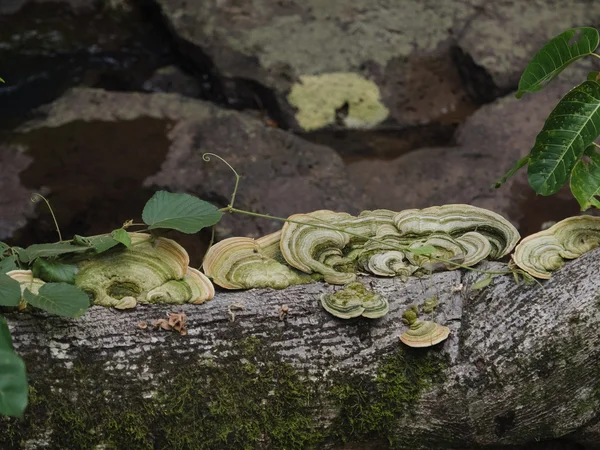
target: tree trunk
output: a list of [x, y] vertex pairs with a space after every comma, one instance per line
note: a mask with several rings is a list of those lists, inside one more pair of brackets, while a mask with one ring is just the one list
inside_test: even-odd
[[[385, 448], [436, 449], [499, 448], [565, 436], [590, 448], [600, 448], [600, 276], [600, 251], [594, 251], [567, 265], [542, 286], [517, 284], [511, 275], [495, 276], [488, 287], [475, 291], [470, 288], [482, 274], [462, 271], [445, 272], [411, 280], [366, 278], [367, 283], [390, 300], [390, 312], [381, 319], [339, 320], [321, 308], [318, 295], [338, 288], [318, 283], [285, 289], [220, 292], [205, 305], [165, 306], [140, 306], [128, 312], [94, 306], [80, 319], [65, 319], [40, 313], [7, 315], [17, 351], [26, 359], [31, 387], [30, 404], [24, 421], [0, 419], [0, 448], [100, 449], [337, 448]], [[408, 304], [418, 304], [435, 295], [440, 304], [432, 316], [452, 329], [448, 340], [430, 349], [407, 349], [397, 338], [405, 328], [400, 319]], [[186, 313], [187, 335], [153, 328], [150, 324], [170, 312]], [[505, 264], [488, 263], [486, 269], [505, 270]], [[280, 311], [283, 305], [288, 307], [287, 316]]]

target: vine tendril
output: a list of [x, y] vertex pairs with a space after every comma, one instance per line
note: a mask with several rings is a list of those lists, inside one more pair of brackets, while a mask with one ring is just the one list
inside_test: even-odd
[[37, 203], [40, 199], [44, 201], [46, 204], [53, 219], [59, 239], [60, 243], [61, 242], [63, 241], [61, 233], [56, 217], [52, 208], [48, 200], [42, 195], [38, 193], [33, 193], [30, 199], [33, 203]]
[[230, 202], [226, 209], [232, 213], [234, 204], [235, 198], [238, 188], [240, 176], [237, 172], [225, 159], [218, 155], [210, 152], [205, 152], [207, 153], [203, 153], [202, 158], [204, 161], [209, 162], [210, 160], [210, 156], [214, 156], [220, 160], [228, 166], [234, 174], [236, 179], [234, 189], [231, 198]]

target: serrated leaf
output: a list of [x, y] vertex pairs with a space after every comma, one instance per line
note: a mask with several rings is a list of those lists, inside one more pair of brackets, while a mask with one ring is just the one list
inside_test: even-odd
[[528, 175], [529, 183], [537, 194], [550, 195], [558, 191], [567, 181], [577, 161], [583, 154], [585, 150], [600, 134], [600, 82], [592, 81], [586, 81], [573, 89], [563, 97], [547, 119], [542, 130], [538, 135], [534, 146], [532, 150], [528, 168]]
[[111, 237], [115, 240], [123, 244], [128, 248], [131, 247], [131, 238], [128, 233], [125, 229], [119, 228], [121, 229], [116, 229], [111, 232]]
[[489, 274], [488, 276], [478, 281], [471, 286], [471, 290], [480, 290], [486, 287], [491, 283], [492, 279], [492, 278]]
[[521, 98], [526, 92], [535, 92], [541, 90], [574, 61], [591, 54], [599, 45], [599, 35], [597, 29], [586, 27], [568, 29], [545, 44], [532, 59], [521, 76], [516, 97]]
[[0, 415], [6, 415], [18, 417], [22, 417], [28, 401], [28, 383], [24, 360], [11, 350], [0, 350]]
[[436, 248], [433, 246], [428, 244], [420, 247], [410, 248], [407, 250], [416, 255], [430, 255], [436, 252]]
[[21, 297], [21, 291], [19, 282], [14, 279], [3, 273], [0, 276], [0, 306], [16, 306], [20, 303]]
[[576, 163], [571, 176], [570, 185], [571, 191], [581, 207], [582, 210], [585, 210], [592, 206], [600, 208], [600, 201], [595, 197], [600, 197], [600, 155], [596, 153], [593, 145], [587, 148], [591, 148], [592, 152], [586, 150], [586, 155], [590, 162], [580, 160]]
[[67, 242], [59, 242], [57, 243], [34, 244], [19, 252], [19, 259], [24, 263], [29, 263], [38, 258], [44, 258], [51, 257], [73, 253], [81, 253], [89, 250], [89, 247], [74, 245]]
[[218, 222], [223, 214], [213, 205], [188, 194], [177, 194], [164, 191], [159, 191], [147, 202], [144, 208], [142, 216], [143, 221], [152, 229], [162, 228], [173, 229], [190, 234], [198, 232], [203, 228], [212, 226]]
[[8, 325], [5, 319], [0, 316], [0, 350], [6, 350], [11, 351], [13, 350], [12, 339]]
[[79, 270], [75, 265], [62, 263], [58, 261], [46, 260], [42, 258], [37, 258], [32, 266], [32, 270], [34, 277], [39, 278], [46, 282], [62, 282], [70, 284], [75, 284], [75, 276]]
[[498, 188], [523, 167], [528, 164], [530, 158], [529, 154], [524, 157], [518, 160], [515, 164], [499, 181], [495, 183], [492, 187], [497, 189]]
[[30, 305], [39, 308], [56, 315], [68, 317], [78, 317], [85, 313], [89, 306], [89, 299], [86, 293], [80, 289], [72, 285], [64, 283], [45, 283], [39, 290], [37, 296], [27, 289], [24, 292], [24, 298]]
[[0, 260], [0, 273], [6, 273], [10, 271], [18, 269], [18, 267], [16, 263], [17, 258], [16, 255], [10, 255], [10, 256], [3, 258], [5, 259]]

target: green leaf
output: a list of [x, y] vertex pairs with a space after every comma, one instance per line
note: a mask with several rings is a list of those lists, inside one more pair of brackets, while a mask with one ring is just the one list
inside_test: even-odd
[[492, 187], [497, 189], [503, 184], [519, 170], [523, 167], [528, 164], [530, 158], [529, 154], [524, 157], [518, 160], [515, 164], [499, 181], [495, 183]]
[[491, 283], [492, 279], [491, 275], [486, 275], [488, 276], [484, 278], [476, 282], [476, 283], [471, 286], [471, 290], [480, 290], [486, 287]]
[[5, 81], [1, 78], [0, 77], [0, 82], [5, 83]]
[[92, 245], [90, 238], [89, 238], [75, 234], [73, 237], [72, 241], [71, 241], [73, 245], [87, 247], [91, 247]]
[[589, 72], [586, 79], [589, 81], [599, 81], [600, 79], [600, 72]]
[[419, 247], [414, 248], [410, 248], [407, 250], [416, 255], [430, 255], [436, 252], [436, 248], [430, 244]]
[[62, 282], [70, 284], [75, 284], [75, 276], [79, 269], [74, 265], [70, 264], [66, 264], [58, 261], [46, 260], [38, 257], [35, 261], [32, 267], [33, 276], [48, 282]]
[[143, 221], [152, 229], [162, 228], [173, 229], [190, 234], [198, 232], [203, 228], [212, 226], [218, 222], [223, 214], [213, 205], [188, 194], [177, 194], [164, 191], [159, 191], [147, 202], [144, 208], [142, 216]]
[[81, 253], [89, 250], [89, 247], [74, 245], [68, 242], [57, 242], [59, 243], [34, 244], [19, 252], [19, 259], [25, 263], [29, 263], [40, 257], [44, 258], [68, 254], [71, 253]]
[[8, 325], [5, 319], [0, 316], [0, 350], [6, 350], [11, 351], [13, 350], [12, 339]]
[[131, 238], [128, 233], [125, 229], [119, 228], [120, 229], [116, 229], [111, 232], [111, 237], [115, 240], [123, 244], [128, 248], [131, 247]]
[[541, 132], [537, 135], [535, 144], [531, 151], [531, 158], [529, 162], [528, 173], [529, 182], [536, 193], [543, 195], [550, 195], [558, 191], [568, 180], [571, 172], [577, 161], [583, 154], [585, 150], [600, 134], [600, 82], [590, 81], [585, 81], [565, 95], [548, 117]]
[[16, 255], [10, 255], [10, 256], [3, 258], [5, 259], [0, 260], [0, 273], [6, 273], [10, 271], [18, 269], [18, 267], [16, 263], [17, 259]]
[[112, 236], [107, 234], [96, 236], [88, 238], [90, 244], [94, 249], [97, 254], [102, 253], [114, 247], [119, 244], [119, 241], [115, 240]]
[[80, 289], [72, 285], [64, 283], [45, 283], [39, 290], [37, 295], [33, 294], [27, 288], [24, 292], [24, 298], [30, 305], [60, 316], [71, 317], [78, 317], [85, 313], [89, 306], [89, 299], [86, 293]]
[[11, 247], [7, 244], [3, 242], [0, 242], [0, 258], [1, 258], [3, 254], [6, 250], [10, 248]]
[[21, 291], [19, 282], [14, 279], [3, 273], [0, 276], [0, 306], [18, 306], [20, 302], [21, 298]]
[[18, 417], [22, 417], [28, 401], [28, 383], [24, 360], [13, 351], [9, 350], [0, 350], [0, 415], [6, 415]]
[[521, 76], [518, 87], [517, 98], [521, 98], [526, 92], [535, 92], [541, 90], [548, 84], [568, 66], [575, 61], [585, 56], [589, 55], [598, 47], [599, 41], [599, 35], [596, 29], [587, 27], [568, 29], [545, 44], [532, 59]]
[[[574, 168], [571, 176], [570, 185], [571, 191], [579, 203], [583, 211], [592, 206], [600, 209], [600, 201], [596, 197], [600, 196], [600, 155], [595, 152], [595, 147], [592, 145], [587, 148], [585, 154], [590, 161], [586, 163], [583, 159], [577, 162]], [[590, 147], [593, 153], [590, 152]]]

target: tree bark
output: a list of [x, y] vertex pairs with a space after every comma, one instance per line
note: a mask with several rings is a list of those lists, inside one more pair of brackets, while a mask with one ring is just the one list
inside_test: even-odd
[[[365, 282], [390, 300], [390, 312], [381, 319], [337, 320], [321, 308], [318, 295], [338, 288], [319, 283], [285, 289], [218, 292], [213, 300], [202, 305], [149, 305], [125, 312], [94, 306], [80, 319], [65, 319], [41, 313], [12, 313], [7, 315], [17, 352], [26, 359], [31, 387], [30, 405], [24, 421], [0, 420], [0, 448], [259, 448], [386, 448], [436, 449], [501, 448], [563, 437], [592, 449], [600, 447], [600, 250], [596, 250], [568, 264], [542, 285], [517, 285], [511, 275], [494, 276], [491, 285], [479, 291], [470, 287], [484, 275], [463, 271], [444, 272], [403, 282], [399, 279], [365, 278]], [[432, 317], [452, 329], [448, 340], [431, 349], [408, 349], [397, 339], [405, 327], [400, 320], [405, 308], [435, 295], [440, 303]], [[188, 335], [138, 326], [164, 317], [169, 312], [186, 313]], [[504, 263], [485, 263], [486, 270], [505, 270]], [[287, 316], [280, 311], [283, 305], [288, 307]]]

